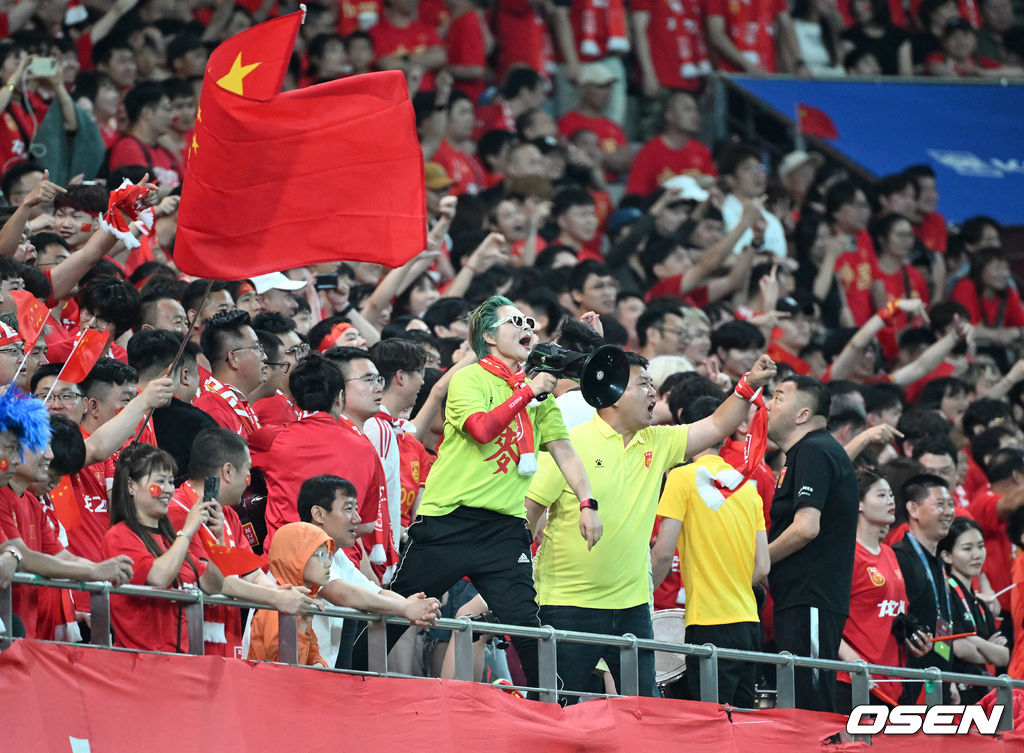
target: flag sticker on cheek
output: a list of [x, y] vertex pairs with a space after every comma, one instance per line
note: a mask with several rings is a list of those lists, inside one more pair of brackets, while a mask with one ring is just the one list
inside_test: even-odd
[[0, 472], [4, 472], [8, 471], [10, 467], [10, 461], [6, 458], [0, 458]]
[[152, 497], [156, 498], [160, 495], [162, 491], [162, 487], [158, 484], [151, 484], [149, 487], [149, 491]]

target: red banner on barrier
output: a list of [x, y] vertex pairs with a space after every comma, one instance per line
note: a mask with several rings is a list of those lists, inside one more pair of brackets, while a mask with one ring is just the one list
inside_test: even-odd
[[845, 716], [790, 710], [728, 711], [715, 704], [656, 699], [624, 698], [591, 701], [569, 708], [518, 699], [487, 685], [452, 681], [369, 678], [223, 658], [135, 654], [19, 640], [0, 656], [0, 749], [13, 752], [96, 753], [198, 753], [212, 750], [341, 753], [354, 750], [435, 752], [540, 753], [657, 753], [680, 750], [689, 753], [788, 753], [806, 751], [931, 753], [1022, 750], [1024, 735], [1008, 732], [1000, 741], [973, 735], [962, 737], [875, 737], [872, 744], [828, 745], [822, 742], [845, 726]]

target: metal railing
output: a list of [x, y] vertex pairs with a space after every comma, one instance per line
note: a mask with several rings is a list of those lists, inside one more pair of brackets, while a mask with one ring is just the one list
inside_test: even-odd
[[[794, 668], [801, 667], [848, 672], [851, 677], [853, 706], [869, 704], [871, 675], [876, 675], [924, 682], [927, 707], [942, 703], [942, 683], [959, 683], [997, 689], [997, 705], [1004, 706], [998, 729], [1013, 728], [1013, 689], [1024, 689], [1024, 682], [1005, 675], [994, 677], [947, 672], [934, 668], [906, 668], [796, 656], [786, 652], [776, 654], [639, 638], [631, 634], [616, 636], [561, 630], [548, 625], [539, 628], [472, 621], [468, 618], [438, 620], [435, 627], [453, 633], [455, 679], [474, 681], [473, 642], [478, 634], [532, 638], [538, 640], [539, 687], [505, 686], [518, 690], [536, 693], [541, 701], [557, 702], [559, 695], [606, 697], [598, 694], [569, 692], [558, 688], [557, 645], [561, 642], [617, 647], [620, 652], [620, 695], [639, 695], [639, 651], [655, 651], [699, 657], [701, 701], [718, 702], [718, 661], [733, 660], [776, 666], [777, 707], [793, 708], [795, 704]], [[91, 645], [112, 649], [110, 626], [110, 594], [168, 600], [184, 604], [191, 655], [203, 655], [203, 606], [222, 605], [237, 608], [272, 609], [266, 605], [193, 590], [176, 590], [130, 585], [114, 587], [110, 583], [51, 580], [21, 573], [14, 575], [14, 584], [69, 589], [91, 593]], [[388, 670], [387, 624], [411, 625], [405, 618], [368, 614], [357, 610], [327, 605], [320, 614], [368, 623], [368, 672], [359, 673], [383, 677], [410, 677]], [[279, 613], [279, 662], [296, 666], [298, 659], [298, 617]], [[11, 587], [0, 590], [0, 615], [5, 629], [0, 635], [0, 648], [7, 648], [13, 640]]]

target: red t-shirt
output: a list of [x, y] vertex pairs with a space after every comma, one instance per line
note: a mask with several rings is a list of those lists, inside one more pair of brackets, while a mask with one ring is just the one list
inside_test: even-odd
[[366, 30], [377, 24], [382, 16], [382, 5], [380, 0], [358, 0], [354, 3], [350, 0], [339, 0], [338, 24], [337, 29], [338, 34], [345, 37], [352, 33], [361, 29]]
[[[451, 21], [444, 38], [444, 44], [446, 49], [448, 65], [471, 66], [486, 67], [487, 63], [484, 34], [480, 17], [475, 10], [470, 10]], [[486, 88], [486, 81], [482, 78], [473, 80], [457, 80], [454, 87], [469, 96], [473, 102], [477, 101]]]
[[544, 76], [554, 61], [554, 52], [546, 21], [537, 4], [528, 0], [498, 0], [497, 6], [493, 12], [493, 27], [497, 45], [497, 78], [503, 80], [508, 69], [515, 65], [525, 65]]
[[674, 275], [667, 278], [661, 279], [646, 292], [644, 298], [647, 303], [657, 298], [672, 297], [694, 307], [701, 308], [709, 303], [707, 286], [699, 286], [691, 289], [684, 294], [680, 293], [680, 286], [682, 279], [682, 275]]
[[938, 378], [953, 376], [955, 372], [956, 368], [953, 364], [947, 361], [943, 361], [931, 372], [928, 375], [906, 387], [905, 392], [908, 402], [915, 404], [924, 386], [929, 382]]
[[300, 412], [292, 401], [284, 394], [279, 391], [273, 395], [256, 401], [252, 407], [258, 417], [262, 427], [282, 427], [298, 420]]
[[[341, 475], [356, 487], [361, 519], [365, 522], [377, 521], [379, 504], [387, 505], [385, 477], [378, 455], [367, 438], [343, 425], [325, 412], [317, 412], [283, 428], [257, 431], [250, 439], [253, 466], [262, 469], [265, 475], [268, 491], [266, 510], [267, 538], [263, 545], [264, 551], [268, 551], [274, 531], [287, 523], [298, 521], [297, 500], [301, 484], [307, 479], [320, 474]], [[370, 540], [367, 551], [373, 546]]]
[[133, 165], [142, 165], [151, 169], [153, 179], [162, 185], [172, 187], [181, 183], [182, 170], [177, 158], [172, 152], [160, 145], [148, 145], [132, 135], [126, 134], [110, 148], [109, 169], [113, 171], [122, 166]]
[[[653, 592], [654, 610], [671, 609], [680, 608], [679, 596], [683, 586], [681, 578], [679, 553], [677, 548], [673, 553], [673, 557], [669, 572], [663, 581]], [[652, 547], [656, 539], [662, 522], [662, 517], [656, 517], [651, 538]]]
[[713, 163], [709, 149], [701, 142], [691, 139], [681, 148], [675, 149], [668, 146], [660, 135], [646, 143], [636, 155], [627, 180], [626, 193], [646, 196], [656, 190], [660, 185], [673, 176], [680, 174], [717, 176], [717, 172]]
[[913, 228], [915, 235], [926, 247], [935, 252], [943, 253], [947, 250], [948, 231], [944, 217], [938, 212], [932, 212], [923, 216], [921, 223]]
[[[1006, 522], [1000, 520], [997, 514], [997, 504], [1002, 495], [987, 488], [972, 498], [968, 510], [972, 518], [982, 527], [986, 552], [986, 556], [983, 569], [994, 592], [999, 592], [1011, 583], [1011, 545], [1006, 532]], [[1009, 610], [1011, 605], [1009, 592], [998, 597], [1004, 610]]]
[[[0, 540], [20, 538], [29, 549], [54, 556], [64, 549], [58, 540], [39, 501], [29, 491], [19, 497], [10, 487], [3, 487], [0, 491]], [[38, 634], [37, 619], [39, 615], [39, 592], [44, 589], [16, 584], [12, 590], [12, 610], [24, 622], [26, 637], [48, 639], [53, 635]]]
[[[429, 47], [442, 47], [442, 42], [436, 28], [420, 21], [414, 21], [404, 27], [397, 27], [383, 14], [378, 24], [368, 31], [373, 40], [377, 60], [394, 55], [402, 55], [424, 53]], [[426, 91], [432, 90], [434, 85], [434, 77], [432, 73], [424, 73], [421, 90]]]
[[[907, 606], [906, 585], [895, 554], [889, 546], [883, 544], [878, 554], [871, 553], [858, 542], [856, 546], [850, 595], [849, 616], [844, 627], [843, 638], [867, 663], [889, 666], [901, 666], [900, 646], [892, 631], [892, 624], [897, 616], [906, 612]], [[892, 698], [899, 698], [902, 691], [900, 683], [879, 680], [876, 675], [875, 680], [879, 689]], [[841, 672], [836, 676], [840, 682], [851, 683], [850, 674]]]
[[811, 366], [804, 360], [797, 355], [792, 353], [786, 349], [774, 339], [770, 344], [767, 351], [767, 355], [775, 361], [789, 364], [797, 374], [804, 375], [810, 374]]
[[1012, 287], [1008, 287], [1004, 298], [996, 297], [987, 298], [979, 295], [974, 281], [969, 278], [963, 278], [955, 285], [951, 293], [951, 300], [965, 306], [969, 313], [972, 324], [982, 324], [989, 327], [1017, 327], [1024, 326], [1024, 311], [1018, 291]]
[[435, 459], [415, 436], [407, 431], [397, 434], [400, 462], [401, 506], [401, 526], [408, 528], [412, 523], [412, 507], [420, 491], [424, 487], [426, 478]]
[[457, 195], [461, 195], [465, 193], [476, 194], [484, 189], [486, 181], [483, 170], [476, 158], [456, 149], [446, 140], [442, 140], [432, 159], [443, 166], [451, 179], [457, 182], [452, 188], [452, 192]]
[[[78, 473], [71, 476], [71, 484], [81, 515], [81, 525], [67, 531], [68, 539], [68, 548], [73, 554], [95, 561], [101, 560], [100, 552], [102, 539], [110, 527], [109, 504], [108, 490], [113, 482], [115, 463], [112, 458], [107, 458], [84, 468]], [[90, 435], [81, 429], [84, 439]]]
[[[886, 273], [879, 268], [878, 280], [883, 283], [888, 299], [919, 298], [927, 305], [930, 299], [927, 283], [918, 269], [910, 264], [905, 264], [901, 269], [892, 274]], [[889, 362], [894, 362], [898, 356], [898, 347], [897, 334], [908, 326], [908, 319], [906, 314], [900, 310], [893, 318], [893, 324], [882, 329], [877, 336], [882, 347], [885, 359]]]
[[28, 146], [35, 134], [36, 123], [41, 123], [49, 105], [35, 93], [29, 93], [29, 98], [34, 114], [35, 120], [22, 105], [20, 94], [13, 98], [2, 114], [3, 125], [0, 129], [0, 169], [5, 171], [14, 165], [28, 160]]
[[968, 496], [972, 498], [983, 491], [987, 490], [989, 486], [989, 482], [985, 473], [973, 458], [968, 446], [964, 451], [967, 458], [967, 469], [963, 483], [964, 489]]
[[710, 73], [712, 68], [704, 32], [705, 0], [676, 0], [672, 2], [652, 0], [633, 0], [631, 7], [632, 12], [646, 12], [650, 14], [647, 36], [656, 77], [662, 86], [672, 89], [698, 90], [702, 83], [702, 77]]
[[848, 306], [858, 327], [862, 326], [875, 312], [870, 293], [872, 281], [881, 275], [872, 241], [867, 231], [860, 231], [857, 236], [857, 249], [841, 255], [836, 262], [835, 273], [846, 294]]
[[252, 410], [247, 400], [236, 393], [232, 393], [238, 405], [232, 406], [221, 394], [205, 388], [193, 402], [194, 406], [210, 415], [219, 426], [226, 428], [248, 439], [255, 430], [259, 428], [258, 421], [253, 421], [251, 416], [246, 415]]
[[477, 108], [473, 134], [473, 139], [478, 142], [482, 135], [491, 130], [501, 130], [516, 133], [515, 118], [506, 102], [497, 102]]
[[586, 116], [576, 111], [569, 111], [558, 122], [559, 132], [568, 138], [577, 131], [585, 129], [593, 131], [599, 138], [602, 152], [606, 154], [614, 153], [618, 148], [626, 144], [627, 140], [624, 131], [619, 126], [609, 119], [604, 117], [597, 118]]
[[[785, 0], [751, 0], [747, 3], [734, 0], [707, 0], [706, 16], [719, 16], [725, 18], [725, 30], [734, 45], [747, 60], [758, 65], [767, 72], [777, 72], [775, 37], [775, 23], [779, 14], [788, 12], [788, 6]], [[719, 56], [719, 68], [728, 71], [738, 71], [732, 63]]]
[[[189, 651], [188, 629], [183, 604], [159, 599], [111, 595], [111, 618], [115, 646], [140, 650], [153, 650], [174, 653], [185, 653]], [[110, 528], [102, 540], [102, 559], [126, 554], [133, 560], [131, 585], [147, 585], [147, 578], [156, 558], [146, 547], [142, 540], [122, 522]], [[207, 562], [200, 558], [199, 544], [194, 538], [188, 552], [196, 569], [191, 568], [187, 557], [178, 572], [177, 579], [180, 585], [195, 584], [205, 571]], [[152, 534], [158, 548], [165, 552], [168, 547], [162, 536], [155, 530]]]
[[[209, 655], [242, 658], [242, 631], [241, 614], [238, 609], [225, 606], [204, 606], [204, 622], [213, 625], [223, 625], [224, 642], [212, 642], [208, 640], [204, 643], [204, 654]], [[169, 506], [167, 514], [173, 528], [178, 531], [184, 526], [188, 513], [199, 498], [195, 490], [186, 482], [175, 491]], [[224, 545], [251, 552], [251, 546], [243, 532], [240, 520], [234, 509], [229, 506], [223, 506], [224, 520]], [[212, 538], [214, 534], [207, 527], [203, 526]], [[215, 628], [212, 633], [218, 632], [220, 628]], [[192, 538], [198, 541], [198, 535]]]

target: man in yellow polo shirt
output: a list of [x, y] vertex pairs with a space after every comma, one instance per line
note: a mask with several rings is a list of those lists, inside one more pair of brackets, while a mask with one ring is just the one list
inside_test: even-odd
[[[752, 584], [765, 578], [770, 566], [762, 500], [751, 481], [735, 487], [743, 475], [719, 456], [720, 445], [695, 456], [693, 462], [670, 472], [656, 512], [663, 518], [651, 555], [655, 587], [667, 576], [676, 548], [680, 553], [680, 569], [686, 588], [686, 642], [750, 650], [760, 650], [761, 628]], [[749, 708], [754, 706], [755, 665], [748, 662], [720, 661], [718, 667], [719, 703]], [[718, 397], [700, 397], [682, 410], [682, 420], [693, 422], [708, 416], [722, 403]], [[686, 682], [691, 698], [700, 698], [699, 658], [687, 656]]]
[[[556, 466], [542, 457], [526, 497], [527, 517], [533, 530], [545, 507], [549, 508], [548, 521], [535, 570], [541, 621], [560, 629], [619, 635], [630, 633], [642, 638], [653, 638], [649, 604], [649, 545], [664, 472], [692, 455], [722, 442], [747, 418], [749, 403], [734, 393], [711, 416], [686, 426], [651, 426], [657, 393], [643, 357], [627, 352], [631, 375], [626, 391], [615, 405], [598, 411], [593, 420], [571, 429], [568, 436], [582, 461], [596, 498], [601, 500], [602, 538], [590, 551], [579, 532], [581, 505]], [[620, 689], [619, 650], [580, 644], [558, 643], [558, 672], [565, 691], [584, 691], [598, 661], [604, 657]], [[746, 378], [750, 387], [757, 391], [775, 375], [775, 363], [763, 354]], [[642, 695], [655, 695], [653, 653], [640, 652], [639, 688]]]

